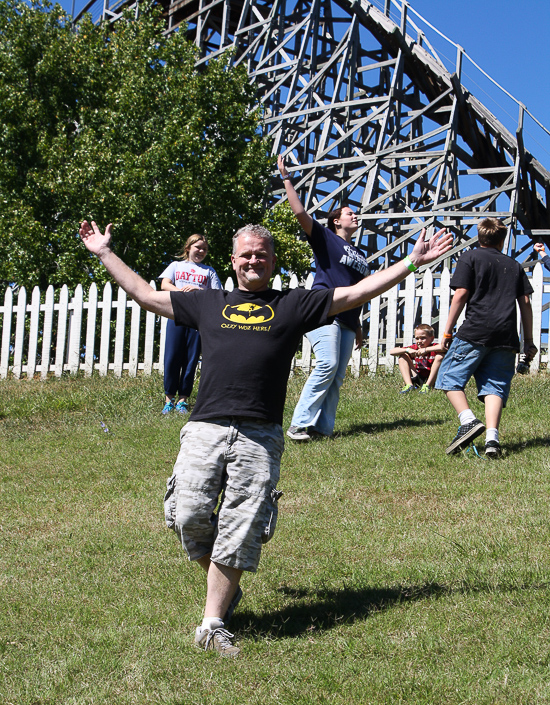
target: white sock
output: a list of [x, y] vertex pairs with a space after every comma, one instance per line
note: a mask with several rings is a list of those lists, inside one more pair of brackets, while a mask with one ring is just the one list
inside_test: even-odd
[[462, 412], [459, 413], [459, 421], [461, 426], [465, 425], [470, 422], [475, 420], [476, 418], [474, 414], [471, 410], [472, 409], [467, 409]]
[[490, 441], [494, 441], [499, 442], [499, 433], [498, 429], [494, 428], [487, 428], [486, 433], [486, 442]]
[[202, 622], [201, 627], [202, 630], [206, 629], [211, 630], [218, 628], [224, 628], [224, 623], [222, 619], [217, 617], [213, 617], [209, 618], [205, 617]]

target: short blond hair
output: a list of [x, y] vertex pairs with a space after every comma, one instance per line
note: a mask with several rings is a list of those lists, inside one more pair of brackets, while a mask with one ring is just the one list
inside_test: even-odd
[[427, 324], [420, 324], [415, 327], [414, 332], [415, 333], [419, 330], [427, 332], [429, 336], [434, 337], [435, 337], [435, 332], [433, 327]]

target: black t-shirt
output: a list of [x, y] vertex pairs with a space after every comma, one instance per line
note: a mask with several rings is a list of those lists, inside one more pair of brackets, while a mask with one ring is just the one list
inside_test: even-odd
[[306, 332], [329, 322], [328, 313], [333, 299], [333, 290], [308, 291], [301, 289], [279, 291], [271, 290], [255, 293], [237, 289], [231, 292], [220, 290], [210, 290], [184, 293], [171, 291], [171, 298], [176, 324], [199, 329], [202, 345], [202, 359], [201, 376], [197, 400], [190, 419], [196, 421], [223, 416], [248, 417], [281, 424], [291, 363], [299, 342]]
[[[366, 256], [357, 248], [314, 220], [311, 234], [308, 238], [314, 254], [316, 270], [312, 289], [322, 289], [351, 286], [370, 274], [370, 268]], [[359, 324], [359, 318], [362, 306], [338, 314], [336, 318], [350, 328], [355, 331]]]
[[494, 248], [482, 247], [463, 253], [458, 262], [450, 283], [453, 289], [463, 288], [471, 292], [467, 305], [465, 321], [457, 333], [457, 338], [488, 347], [502, 347], [520, 351], [517, 329], [516, 301], [520, 296], [530, 294], [533, 290], [524, 271], [518, 262]]

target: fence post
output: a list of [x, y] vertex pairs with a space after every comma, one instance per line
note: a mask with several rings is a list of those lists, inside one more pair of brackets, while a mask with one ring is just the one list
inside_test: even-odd
[[[297, 277], [295, 274], [291, 274], [291, 275], [288, 288], [291, 289], [295, 289], [299, 287], [299, 282]], [[291, 364], [291, 372], [293, 373], [297, 364], [297, 360], [296, 355], [294, 355]]]
[[539, 261], [535, 266], [533, 272], [531, 282], [534, 291], [532, 295], [533, 327], [533, 341], [538, 349], [537, 353], [529, 368], [532, 375], [538, 372], [540, 365], [541, 351], [540, 353], [541, 343], [542, 313], [543, 309], [543, 294], [544, 280], [543, 267]]
[[[145, 337], [144, 360], [144, 374], [149, 376], [152, 372], [153, 364], [153, 351], [155, 327], [155, 314], [148, 311], [146, 314], [146, 330]], [[152, 288], [156, 290], [156, 283], [152, 280], [150, 284]], [[162, 316], [160, 320], [162, 321]]]
[[98, 303], [98, 288], [94, 281], [91, 286], [89, 291], [87, 313], [86, 341], [85, 345], [84, 374], [88, 377], [92, 375], [94, 366], [94, 357], [95, 341], [97, 317]]
[[368, 348], [368, 362], [367, 360], [369, 374], [375, 375], [376, 373], [378, 365], [379, 345], [380, 321], [380, 309], [381, 297], [378, 296], [371, 300], [370, 305], [369, 335]]
[[164, 361], [166, 341], [166, 332], [168, 319], [164, 317], [160, 317], [160, 333], [159, 356], [158, 369], [160, 374], [164, 376]]
[[10, 350], [13, 307], [13, 291], [9, 286], [6, 290], [4, 298], [3, 315], [2, 338], [0, 353], [0, 379], [6, 379], [9, 368]]
[[441, 342], [442, 337], [448, 318], [450, 303], [450, 271], [446, 266], [441, 273], [439, 292], [439, 313], [440, 311], [439, 322], [438, 338]]
[[103, 291], [103, 301], [98, 305], [102, 308], [101, 329], [100, 352], [99, 359], [99, 363], [98, 367], [100, 376], [106, 376], [109, 366], [110, 329], [112, 304], [112, 285], [107, 281]]
[[33, 379], [36, 369], [36, 365], [38, 338], [38, 334], [40, 310], [40, 291], [37, 285], [35, 286], [32, 293], [30, 311], [30, 319], [29, 336], [27, 360], [27, 379]]
[[[302, 341], [302, 353], [301, 366], [302, 370], [305, 374], [309, 375], [311, 369], [312, 363], [312, 356], [311, 358], [312, 347], [309, 341], [306, 336], [303, 336]], [[314, 278], [311, 272], [307, 277], [305, 285], [305, 289], [310, 290], [312, 286]]]
[[415, 275], [406, 277], [404, 289], [404, 307], [403, 344], [407, 345], [412, 341], [414, 334], [415, 313], [416, 291]]
[[351, 372], [354, 379], [359, 377], [362, 358], [362, 347], [356, 349], [355, 344], [352, 351], [351, 362]]
[[58, 306], [58, 324], [56, 345], [55, 368], [55, 376], [59, 377], [62, 375], [64, 367], [64, 361], [66, 333], [68, 314], [68, 287], [64, 284], [60, 293], [60, 298]]
[[83, 302], [83, 290], [80, 284], [76, 288], [72, 303], [72, 309], [70, 330], [69, 334], [68, 357], [69, 374], [75, 374], [79, 371], [80, 361], [80, 345], [82, 324]]
[[41, 360], [41, 379], [46, 379], [50, 370], [51, 348], [54, 310], [55, 306], [54, 301], [54, 289], [52, 285], [49, 285], [46, 292], [44, 307], [43, 334]]
[[130, 303], [131, 313], [131, 318], [130, 341], [129, 352], [128, 373], [130, 377], [136, 377], [138, 368], [139, 342], [141, 308], [133, 299]]
[[123, 356], [124, 348], [125, 326], [127, 295], [123, 288], [119, 286], [116, 305], [117, 309], [115, 335], [114, 362], [114, 373], [115, 377], [121, 377], [123, 368]]
[[431, 270], [427, 269], [423, 275], [421, 294], [422, 298], [421, 322], [428, 325], [432, 324], [433, 301], [434, 297], [433, 292], [433, 274]]
[[397, 311], [398, 299], [398, 293], [399, 285], [396, 285], [386, 292], [387, 297], [386, 329], [386, 345], [385, 354], [386, 368], [392, 371], [395, 363], [395, 358], [389, 354], [389, 350], [396, 346]]
[[22, 368], [22, 361], [25, 329], [26, 307], [26, 301], [27, 299], [25, 287], [21, 287], [18, 295], [17, 304], [17, 311], [15, 335], [14, 354], [13, 374], [16, 379], [21, 378]]

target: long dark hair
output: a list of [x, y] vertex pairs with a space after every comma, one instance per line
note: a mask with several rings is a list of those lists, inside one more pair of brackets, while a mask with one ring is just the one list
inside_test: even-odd
[[332, 232], [336, 233], [336, 227], [334, 223], [335, 219], [340, 219], [341, 215], [343, 209], [349, 206], [344, 205], [339, 208], [334, 210], [329, 213], [327, 221], [327, 226]]

